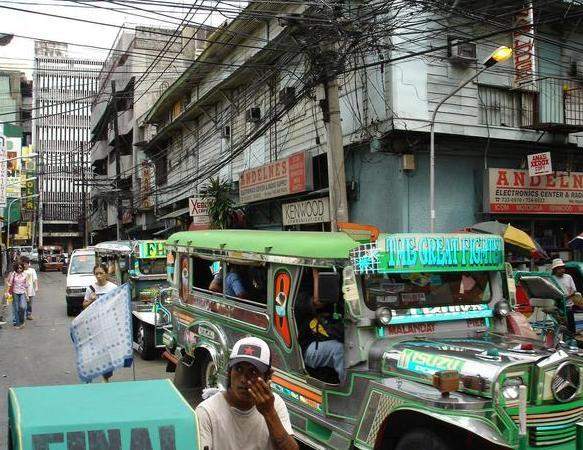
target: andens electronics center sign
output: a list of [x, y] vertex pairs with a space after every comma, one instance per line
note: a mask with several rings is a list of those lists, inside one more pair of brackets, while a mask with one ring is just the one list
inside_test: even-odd
[[527, 214], [583, 214], [583, 173], [575, 172], [555, 172], [551, 174], [534, 176], [530, 177], [527, 171], [497, 168], [488, 170], [488, 175], [485, 181], [484, 198], [484, 209], [490, 213]]

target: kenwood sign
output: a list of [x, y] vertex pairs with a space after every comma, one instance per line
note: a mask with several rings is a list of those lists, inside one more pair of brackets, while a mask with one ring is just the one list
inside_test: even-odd
[[315, 223], [330, 222], [329, 199], [327, 196], [326, 198], [321, 198], [285, 204], [282, 205], [283, 226]]

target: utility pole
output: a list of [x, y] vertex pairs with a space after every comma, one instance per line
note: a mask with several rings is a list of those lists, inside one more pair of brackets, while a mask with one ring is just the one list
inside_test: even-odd
[[117, 221], [116, 219], [117, 240], [121, 240], [121, 205], [120, 174], [121, 170], [120, 163], [120, 156], [119, 134], [118, 125], [117, 104], [115, 82], [113, 79], [111, 82], [112, 91], [113, 117], [114, 139], [115, 151], [116, 173], [116, 213]]
[[82, 193], [82, 210], [83, 232], [83, 237], [84, 247], [88, 247], [88, 230], [87, 207], [86, 188], [85, 165], [86, 167], [85, 156], [85, 151], [82, 147], [81, 152], [81, 173], [82, 183], [81, 187]]
[[326, 96], [329, 119], [327, 125], [328, 148], [327, 157], [330, 210], [331, 218], [331, 231], [338, 231], [337, 222], [349, 222], [344, 157], [343, 140], [337, 79], [335, 74], [326, 81]]

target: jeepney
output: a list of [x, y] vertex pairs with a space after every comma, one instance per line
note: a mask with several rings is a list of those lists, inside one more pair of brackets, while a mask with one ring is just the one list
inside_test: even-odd
[[[342, 233], [278, 232], [232, 230], [175, 233], [167, 241], [167, 249], [176, 253], [172, 282], [175, 295], [165, 301], [172, 312], [172, 330], [165, 332], [166, 356], [177, 364], [175, 382], [180, 387], [226, 385], [226, 372], [229, 350], [238, 338], [253, 334], [267, 341], [272, 350], [274, 370], [271, 386], [287, 402], [296, 438], [318, 449], [424, 449], [430, 441], [435, 449], [471, 448], [556, 449], [576, 449], [576, 424], [583, 416], [581, 385], [583, 360], [577, 349], [560, 344], [551, 348], [540, 340], [508, 333], [508, 313], [515, 300], [513, 273], [504, 263], [503, 241], [497, 236], [465, 234], [381, 234], [376, 241], [362, 244]], [[320, 297], [335, 293], [329, 278], [336, 277], [342, 293], [335, 307], [343, 315], [346, 379], [341, 385], [320, 368], [306, 367], [298, 341], [295, 307], [302, 284], [312, 276]], [[208, 290], [216, 264], [221, 264], [223, 278], [233, 267], [241, 273], [265, 272], [266, 285], [262, 291], [239, 299]]]
[[61, 271], [65, 262], [65, 258], [62, 247], [57, 245], [45, 245], [38, 248], [39, 269], [41, 272], [48, 271]]
[[[112, 241], [100, 243], [95, 246], [96, 261], [106, 266], [109, 281], [119, 285], [129, 282], [132, 289], [132, 305], [134, 340], [134, 347], [143, 359], [148, 360], [155, 358], [162, 346], [157, 346], [156, 341], [161, 342], [161, 335], [163, 331], [161, 325], [169, 320], [164, 321], [157, 317], [159, 313], [156, 300], [161, 290], [167, 286], [166, 261], [166, 253], [164, 241], [146, 240], [137, 241]], [[157, 339], [156, 333], [161, 334]]]

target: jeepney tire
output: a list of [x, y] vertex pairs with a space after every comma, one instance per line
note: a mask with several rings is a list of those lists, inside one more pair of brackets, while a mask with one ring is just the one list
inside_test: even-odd
[[201, 353], [200, 362], [198, 365], [199, 369], [199, 376], [198, 374], [199, 386], [203, 389], [210, 388], [214, 388], [218, 387], [218, 382], [213, 385], [209, 385], [209, 377], [212, 373], [214, 367], [214, 376], [216, 379], [217, 373], [217, 368], [215, 362], [207, 351]]
[[[138, 326], [136, 330], [136, 336], [135, 338], [138, 345], [138, 350], [137, 350], [140, 355], [141, 359], [148, 361], [152, 360], [156, 357], [157, 351], [155, 345], [155, 328], [150, 325], [145, 323], [141, 321], [138, 321]], [[141, 344], [138, 340], [137, 340], [141, 335], [142, 339]], [[141, 345], [141, 349], [139, 346]]]
[[72, 317], [75, 316], [75, 310], [73, 306], [69, 304], [67, 304], [66, 307], [67, 315], [68, 317]]
[[455, 446], [450, 446], [441, 435], [425, 428], [417, 428], [405, 433], [399, 440], [394, 450], [452, 450], [456, 448]]

